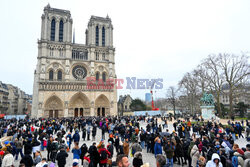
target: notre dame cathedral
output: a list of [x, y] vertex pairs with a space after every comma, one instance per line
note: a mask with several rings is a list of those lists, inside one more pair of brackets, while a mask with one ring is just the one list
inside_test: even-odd
[[[73, 21], [71, 17], [70, 11], [61, 9], [52, 8], [48, 4], [44, 9], [41, 19], [41, 36], [38, 42], [38, 50], [37, 65], [34, 74], [33, 96], [32, 113], [32, 118], [47, 117], [69, 117], [92, 116], [102, 116], [117, 115], [117, 91], [115, 85], [110, 86], [105, 86], [108, 80], [116, 79], [115, 66], [115, 49], [113, 46], [113, 26], [109, 17], [103, 17], [91, 16], [86, 31], [86, 44], [79, 44], [74, 42], [74, 36], [72, 42], [72, 27]], [[96, 86], [89, 87], [87, 82], [90, 77], [92, 84]]]

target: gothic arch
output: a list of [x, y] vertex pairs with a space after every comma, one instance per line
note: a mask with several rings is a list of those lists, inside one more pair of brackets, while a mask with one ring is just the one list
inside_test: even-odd
[[75, 94], [71, 97], [69, 104], [70, 109], [71, 108], [80, 107], [86, 107], [86, 108], [90, 107], [90, 101], [86, 95], [80, 92], [79, 92]]
[[102, 94], [98, 96], [95, 101], [95, 115], [100, 116], [105, 116], [110, 115], [110, 103], [108, 99], [105, 95]]
[[80, 92], [79, 92], [75, 94], [71, 97], [71, 98], [69, 102], [69, 115], [72, 116], [76, 117], [83, 116], [89, 116], [90, 114], [90, 101], [86, 95]]
[[46, 100], [46, 101], [44, 106], [45, 110], [51, 110], [49, 109], [55, 110], [55, 109], [59, 110], [63, 110], [63, 103], [62, 101], [58, 96], [54, 95], [50, 97]]
[[63, 108], [64, 108], [62, 100], [58, 97], [58, 96], [54, 95], [50, 97], [46, 100], [46, 101], [44, 105], [44, 116], [47, 117], [54, 117], [58, 118], [59, 117], [63, 117], [64, 115]]

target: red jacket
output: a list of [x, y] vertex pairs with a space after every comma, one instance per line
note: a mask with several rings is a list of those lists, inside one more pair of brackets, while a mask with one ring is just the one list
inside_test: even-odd
[[101, 148], [101, 150], [100, 148], [98, 152], [99, 152], [100, 155], [102, 151], [106, 151], [107, 155], [107, 158], [104, 160], [100, 160], [100, 164], [106, 164], [108, 159], [109, 156], [110, 158], [111, 154], [106, 148]]

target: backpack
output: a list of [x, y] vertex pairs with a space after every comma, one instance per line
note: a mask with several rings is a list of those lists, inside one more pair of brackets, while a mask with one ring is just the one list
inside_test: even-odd
[[53, 142], [51, 146], [51, 150], [57, 150], [57, 144]]
[[232, 163], [233, 167], [238, 167], [238, 157], [237, 156], [233, 156], [232, 159]]
[[102, 150], [100, 153], [100, 160], [104, 160], [107, 159], [107, 155], [106, 150]]

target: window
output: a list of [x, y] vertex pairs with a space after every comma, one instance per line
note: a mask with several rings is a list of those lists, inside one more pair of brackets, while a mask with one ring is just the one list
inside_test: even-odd
[[103, 53], [102, 56], [102, 60], [105, 61], [105, 53]]
[[99, 28], [100, 27], [96, 26], [96, 46], [99, 46]]
[[56, 27], [55, 23], [55, 19], [54, 18], [51, 22], [51, 41], [55, 41], [55, 25]]
[[62, 72], [63, 71], [59, 70], [57, 76], [57, 78], [60, 82], [62, 79]]
[[49, 80], [53, 80], [53, 70], [50, 70], [49, 73]]
[[96, 75], [96, 81], [100, 80], [99, 79], [99, 72], [97, 72]]
[[104, 71], [102, 74], [102, 78], [103, 82], [106, 82], [106, 73]]
[[100, 53], [96, 52], [96, 60], [99, 60], [99, 54]]
[[50, 50], [50, 56], [53, 57], [53, 55], [54, 49], [52, 47]]
[[59, 30], [59, 42], [63, 42], [63, 30], [64, 24], [62, 20], [60, 21]]
[[105, 28], [103, 26], [102, 31], [102, 46], [105, 46]]

